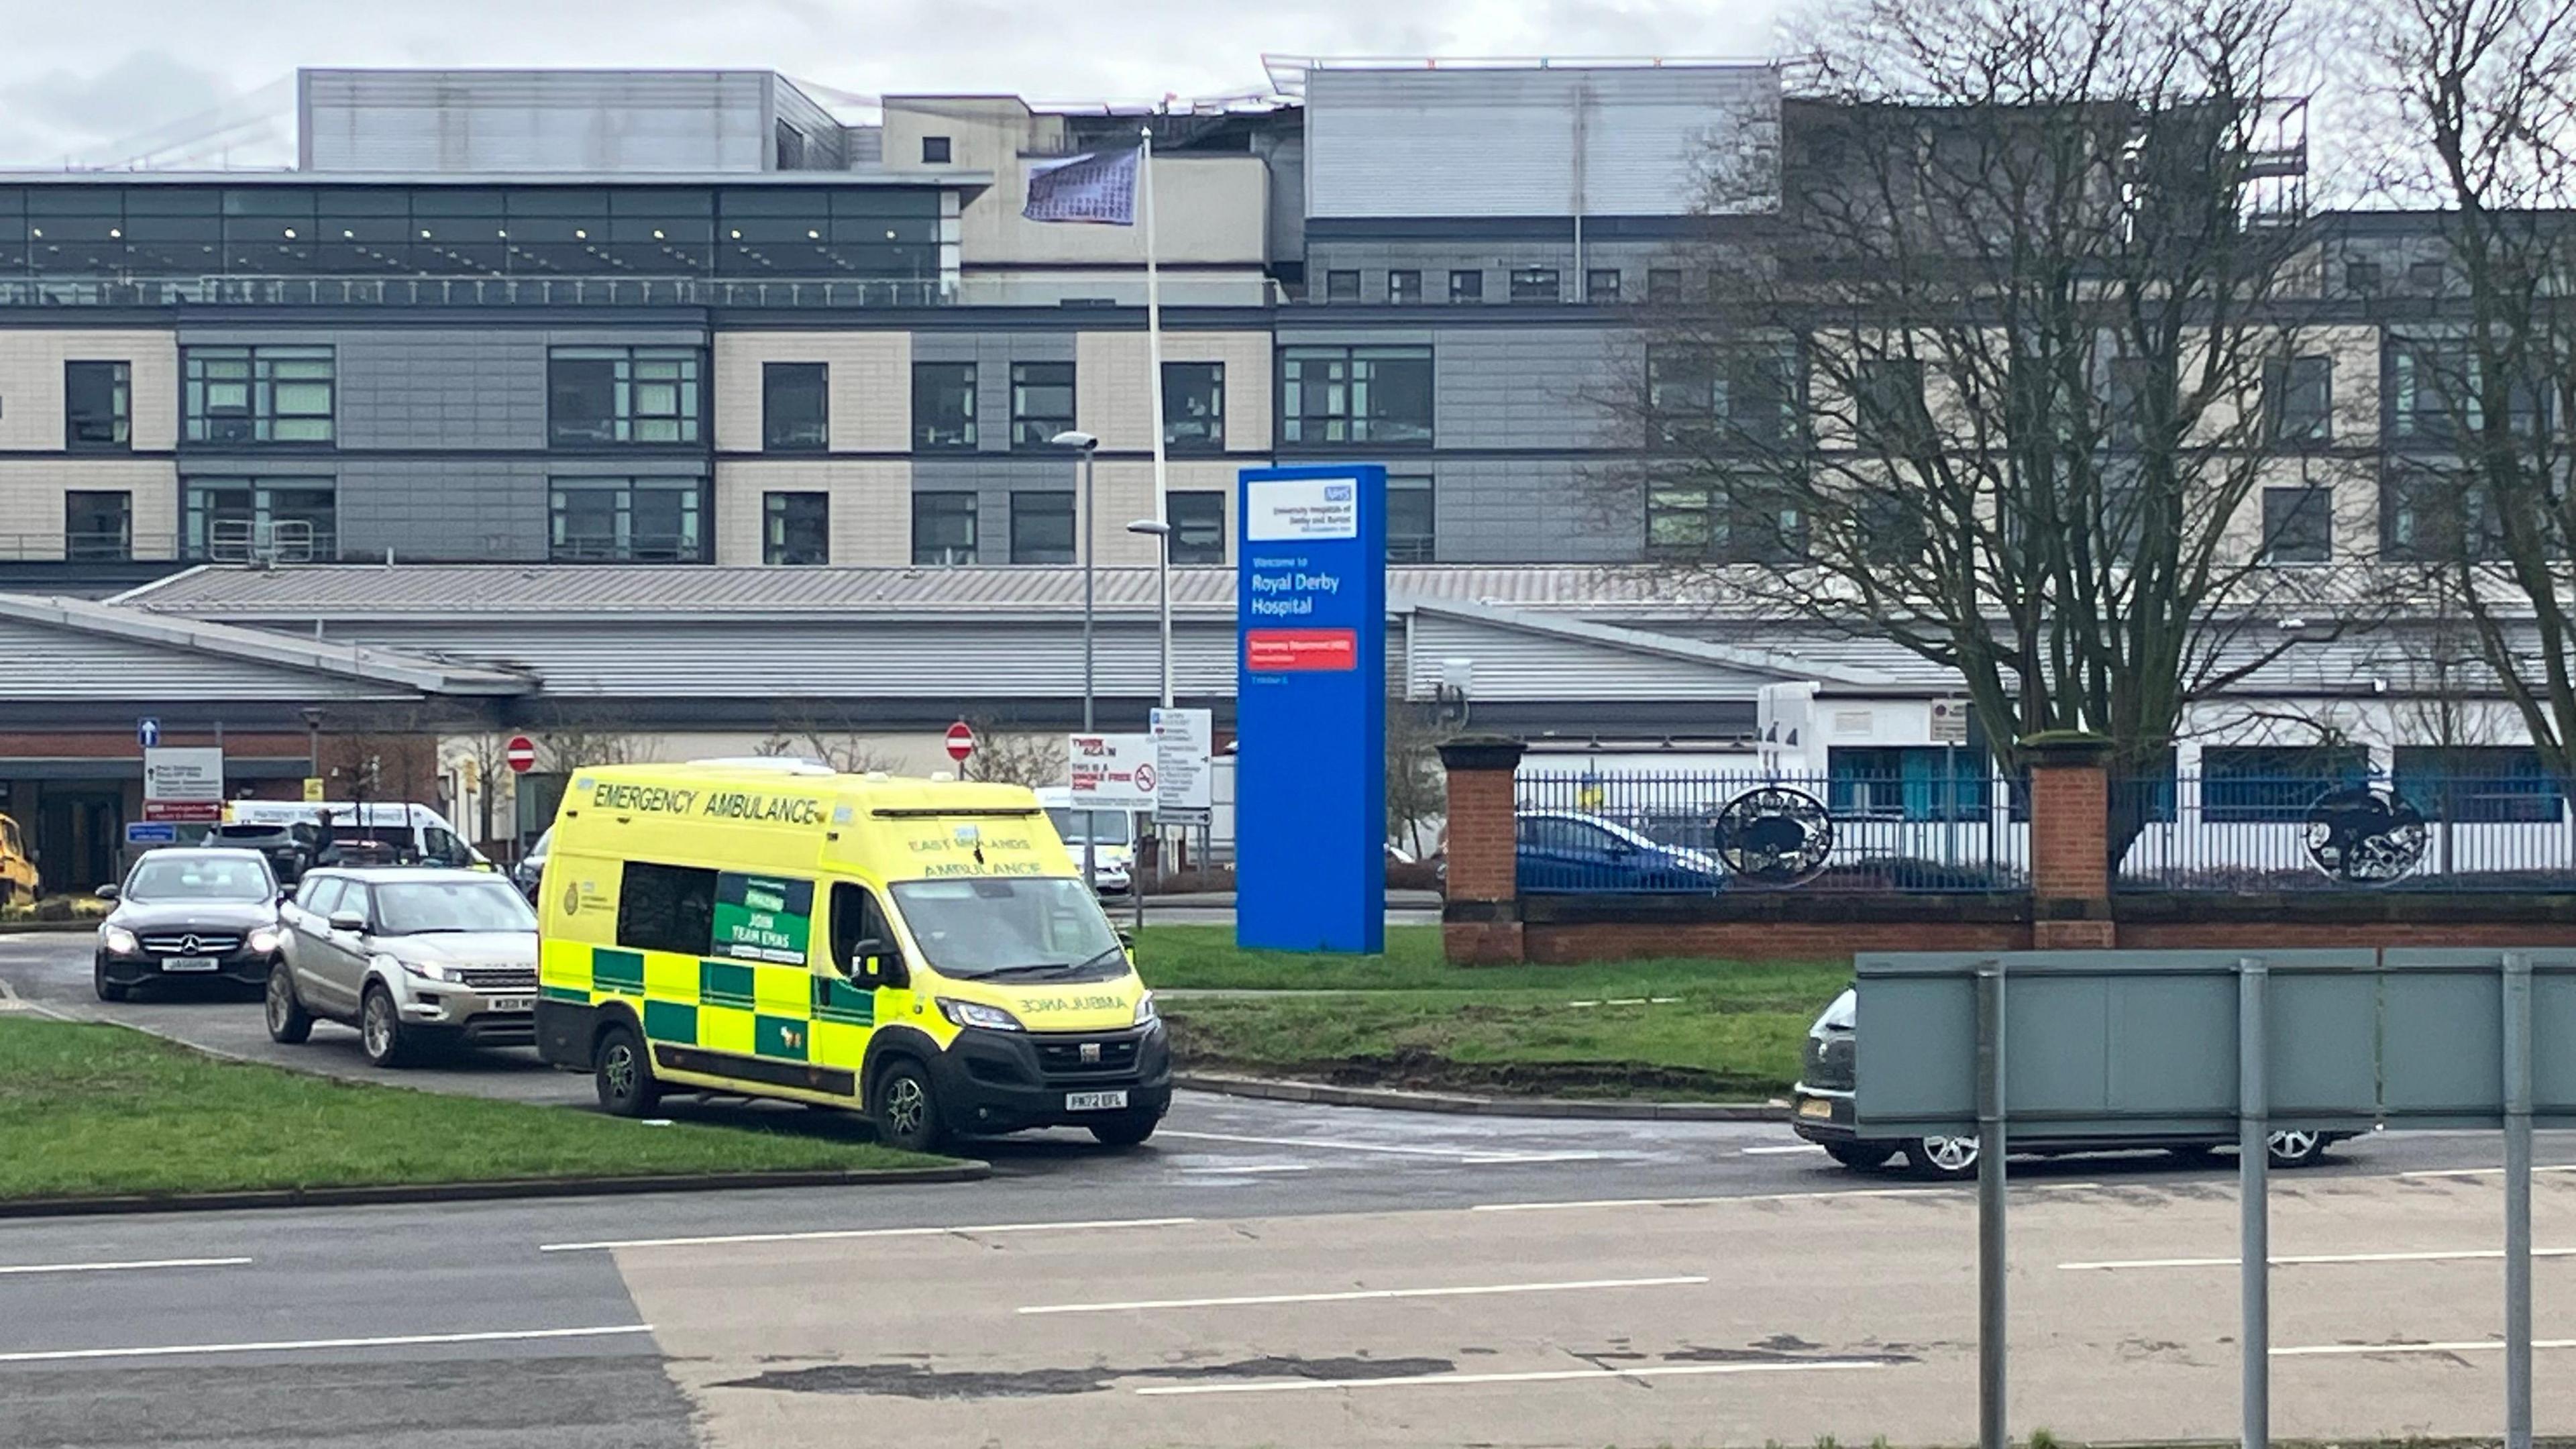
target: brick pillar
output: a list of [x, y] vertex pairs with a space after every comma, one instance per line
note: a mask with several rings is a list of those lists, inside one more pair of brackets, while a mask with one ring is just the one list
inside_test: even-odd
[[1444, 954], [1452, 964], [1518, 963], [1525, 959], [1518, 901], [1515, 772], [1524, 747], [1516, 741], [1492, 738], [1461, 738], [1439, 747], [1447, 782], [1447, 867], [1444, 912]]
[[2109, 742], [2098, 736], [2070, 733], [2038, 737], [2025, 745], [2030, 763], [2031, 829], [2032, 945], [2034, 949], [2107, 949], [2116, 944], [2107, 853]]

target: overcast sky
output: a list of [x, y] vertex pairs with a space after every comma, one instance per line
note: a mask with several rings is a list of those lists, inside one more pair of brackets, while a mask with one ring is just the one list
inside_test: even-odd
[[0, 0], [9, 43], [0, 49], [0, 168], [111, 164], [240, 122], [190, 164], [282, 164], [292, 161], [292, 72], [299, 66], [626, 66], [770, 68], [858, 95], [950, 91], [1015, 93], [1039, 100], [1222, 96], [1262, 86], [1261, 54], [1765, 57], [1782, 0], [1566, 0], [1097, 0], [1082, 6], [1003, 0], [356, 0]]

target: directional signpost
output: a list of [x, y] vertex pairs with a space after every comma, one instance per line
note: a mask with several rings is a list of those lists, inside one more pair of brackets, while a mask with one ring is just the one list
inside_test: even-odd
[[1213, 815], [1212, 712], [1205, 709], [1159, 708], [1152, 710], [1150, 731], [1156, 742], [1155, 760], [1157, 783], [1156, 823], [1165, 826], [1206, 826]]
[[[209, 823], [221, 819], [224, 773], [222, 749], [214, 747], [145, 747], [144, 754], [144, 819], [155, 822]], [[157, 738], [157, 728], [150, 732]]]

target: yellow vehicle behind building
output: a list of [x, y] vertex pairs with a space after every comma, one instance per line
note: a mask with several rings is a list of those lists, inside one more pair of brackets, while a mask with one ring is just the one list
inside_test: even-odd
[[1024, 787], [851, 775], [800, 762], [740, 761], [594, 768], [576, 773], [560, 807], [539, 889], [541, 990], [535, 1010], [538, 1050], [550, 1064], [593, 1073], [604, 1110], [646, 1116], [665, 1092], [761, 1095], [864, 1111], [888, 1144], [925, 1151], [953, 1135], [1077, 1124], [1112, 1146], [1143, 1142], [1169, 1107], [1168, 1039], [1123, 943], [1075, 872], [1036, 797]]
[[40, 893], [38, 872], [14, 818], [0, 813], [0, 906], [33, 902]]

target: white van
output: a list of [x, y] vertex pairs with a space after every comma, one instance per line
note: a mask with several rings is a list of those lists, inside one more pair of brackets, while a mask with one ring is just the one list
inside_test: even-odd
[[1100, 895], [1123, 895], [1132, 890], [1135, 848], [1132, 815], [1122, 810], [1085, 811], [1074, 808], [1069, 787], [1050, 787], [1034, 791], [1071, 856], [1075, 870], [1079, 874], [1086, 840], [1091, 842], [1093, 859], [1093, 890]]
[[423, 804], [402, 802], [318, 802], [239, 800], [224, 804], [224, 825], [288, 827], [300, 824], [318, 828], [326, 814], [330, 819], [329, 844], [366, 840], [389, 845], [421, 863], [491, 870], [491, 862], [462, 839], [439, 812]]

